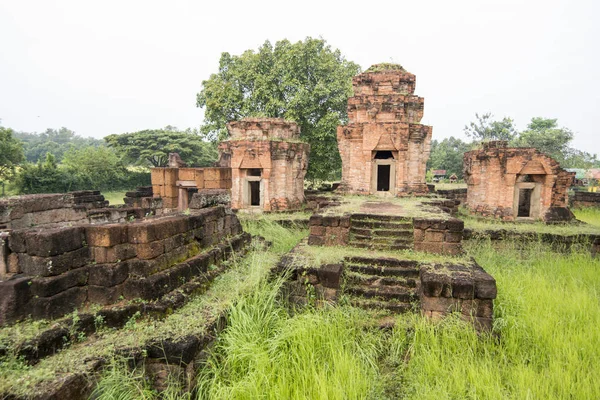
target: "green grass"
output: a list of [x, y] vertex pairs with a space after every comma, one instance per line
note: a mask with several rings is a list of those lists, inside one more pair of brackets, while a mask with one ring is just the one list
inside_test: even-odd
[[497, 250], [488, 242], [475, 242], [470, 245], [470, 252], [486, 270], [497, 278], [499, 296], [495, 303], [495, 335], [477, 336], [472, 329], [453, 319], [434, 325], [418, 319], [412, 321], [413, 329], [407, 344], [409, 362], [400, 368], [405, 386], [403, 393], [406, 398], [433, 399], [489, 399], [507, 398], [514, 399], [585, 399], [600, 398], [600, 335], [597, 329], [600, 319], [600, 305], [598, 301], [600, 286], [600, 260], [592, 260], [587, 252], [559, 254], [540, 244], [531, 244], [524, 247], [509, 243]]
[[465, 223], [465, 228], [472, 229], [477, 231], [490, 230], [505, 230], [524, 233], [530, 232], [533, 233], [548, 233], [566, 235], [589, 234], [600, 234], [600, 210], [596, 209], [573, 210], [577, 218], [588, 223], [584, 224], [571, 223], [567, 224], [546, 224], [540, 221], [532, 222], [505, 222], [491, 218], [480, 218], [470, 215], [463, 209], [461, 209], [459, 218], [463, 219]]
[[231, 309], [228, 319], [229, 325], [222, 335], [207, 367], [200, 369], [201, 376], [198, 385], [199, 399], [351, 399], [370, 398], [375, 388], [373, 384], [377, 377], [377, 357], [381, 352], [378, 332], [366, 329], [363, 323], [368, 317], [361, 311], [348, 308], [314, 309], [291, 316], [278, 301], [279, 284], [264, 283], [259, 290], [243, 298]]
[[102, 192], [102, 195], [106, 198], [104, 199], [109, 201], [109, 205], [120, 205], [124, 204], [124, 199], [126, 191], [116, 191], [114, 192]]
[[[340, 215], [352, 213], [394, 214], [399, 216], [443, 219], [452, 218], [449, 214], [443, 212], [437, 207], [426, 204], [434, 199], [429, 198], [409, 197], [384, 197], [371, 195], [367, 196], [355, 195], [345, 195], [340, 197], [341, 205], [326, 208], [320, 213], [324, 215]], [[367, 202], [389, 203], [399, 208], [395, 211], [379, 211], [377, 207], [370, 207], [367, 212], [361, 207]]]
[[[269, 251], [258, 249], [251, 251], [245, 258], [236, 260], [231, 268], [217, 278], [206, 293], [191, 300], [184, 306], [162, 320], [157, 320], [147, 317], [134, 318], [120, 330], [105, 330], [50, 357], [45, 358], [33, 367], [11, 357], [0, 360], [0, 393], [9, 392], [25, 396], [32, 396], [42, 391], [45, 386], [62, 374], [87, 371], [86, 359], [97, 357], [112, 359], [116, 349], [130, 347], [135, 348], [150, 340], [166, 338], [175, 339], [189, 335], [202, 335], [207, 327], [236, 301], [240, 296], [253, 291], [277, 262], [281, 253], [289, 251], [302, 237], [306, 235], [306, 231], [285, 229], [275, 223], [271, 223], [256, 231], [274, 243], [273, 248]], [[26, 328], [39, 331], [40, 326]]]
[[595, 227], [600, 228], [600, 208], [590, 207], [586, 208], [581, 208], [572, 210], [576, 217], [580, 220]]

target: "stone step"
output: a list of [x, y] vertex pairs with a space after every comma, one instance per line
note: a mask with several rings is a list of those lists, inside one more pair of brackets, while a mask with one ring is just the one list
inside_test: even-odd
[[413, 290], [400, 286], [388, 286], [376, 287], [357, 285], [351, 285], [345, 287], [345, 293], [346, 293], [352, 296], [366, 298], [374, 298], [378, 299], [393, 300], [400, 302], [410, 303], [418, 298]]
[[353, 235], [350, 240], [357, 242], [378, 244], [397, 245], [413, 245], [413, 238], [406, 238], [384, 237], [373, 237], [361, 235]]
[[416, 276], [409, 278], [394, 276], [368, 275], [346, 270], [345, 277], [346, 284], [377, 287], [386, 286], [402, 286], [408, 289], [415, 288], [417, 284], [416, 278], [419, 276], [417, 271]]
[[349, 271], [359, 273], [365, 275], [371, 275], [388, 277], [416, 278], [415, 279], [419, 277], [419, 270], [417, 267], [411, 266], [404, 267], [400, 266], [397, 267], [385, 266], [363, 265], [353, 264], [346, 264], [346, 269]]
[[351, 241], [347, 244], [352, 247], [359, 248], [384, 251], [407, 250], [413, 248], [412, 243], [408, 244], [377, 244], [369, 242]]
[[405, 313], [413, 311], [413, 307], [410, 303], [400, 302], [381, 301], [369, 299], [365, 299], [351, 298], [349, 303], [354, 307], [356, 307], [368, 310], [385, 310], [389, 311], [393, 313]]
[[351, 215], [351, 221], [372, 221], [391, 222], [395, 222], [410, 223], [410, 220], [405, 217], [393, 215], [372, 214], [362, 213], [356, 213]]
[[350, 257], [345, 257], [344, 261], [351, 264], [356, 264], [369, 265], [391, 267], [409, 267], [418, 268], [419, 262], [415, 260], [411, 260], [401, 259], [389, 257], [377, 257], [355, 256]]
[[412, 230], [413, 226], [411, 222], [393, 222], [387, 221], [365, 220], [357, 220], [351, 219], [351, 227], [361, 228], [378, 229], [384, 229], [407, 230]]
[[411, 228], [410, 230], [406, 229], [379, 229], [361, 228], [351, 227], [349, 231], [351, 235], [352, 234], [374, 237], [392, 237], [390, 238], [398, 237], [413, 238], [414, 232]]

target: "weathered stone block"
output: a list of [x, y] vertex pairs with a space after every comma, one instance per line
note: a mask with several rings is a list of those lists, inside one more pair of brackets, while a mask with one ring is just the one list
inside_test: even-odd
[[443, 243], [441, 254], [449, 255], [454, 256], [460, 255], [462, 252], [462, 247], [461, 243]]
[[444, 241], [450, 243], [460, 243], [462, 240], [463, 235], [462, 232], [449, 232], [445, 233]]
[[138, 258], [143, 260], [156, 258], [165, 252], [165, 248], [163, 240], [153, 241], [154, 242], [136, 244], [135, 246], [136, 250], [136, 254]]
[[87, 287], [88, 291], [88, 301], [91, 303], [105, 305], [117, 303], [123, 294], [123, 285], [111, 286], [113, 287], [101, 286], [90, 285]]
[[475, 291], [474, 282], [470, 275], [463, 274], [458, 275], [456, 273], [452, 278], [452, 297], [462, 299], [473, 299], [475, 296]]
[[34, 231], [26, 233], [26, 245], [28, 254], [34, 256], [40, 256], [44, 257], [53, 256], [80, 249], [84, 244], [84, 227], [65, 227], [61, 228], [49, 229], [41, 231]]
[[309, 225], [313, 226], [317, 225], [318, 226], [323, 225], [322, 219], [323, 221], [323, 217], [322, 215], [318, 215], [314, 214], [316, 215], [312, 215], [309, 220]]
[[338, 289], [340, 286], [340, 280], [343, 268], [342, 264], [324, 264], [318, 269], [317, 274], [320, 282], [324, 287]]
[[326, 227], [324, 226], [316, 225], [312, 225], [310, 228], [310, 234], [313, 235], [320, 236], [324, 236], [326, 233]]
[[32, 298], [30, 302], [30, 308], [32, 316], [37, 319], [48, 318], [55, 318], [69, 313], [82, 306], [85, 302], [87, 298], [87, 287], [73, 287], [50, 297], [44, 297]]
[[442, 231], [427, 230], [426, 232], [425, 230], [424, 241], [427, 242], [443, 242], [444, 240], [445, 233]]
[[81, 268], [79, 269], [73, 270], [57, 276], [40, 278], [33, 278], [31, 281], [31, 286], [30, 291], [33, 296], [44, 297], [50, 297], [75, 286], [86, 286], [88, 279], [88, 268]]
[[112, 287], [124, 282], [127, 278], [129, 273], [129, 265], [126, 261], [114, 264], [98, 264], [89, 266], [88, 269], [89, 273], [88, 284], [98, 286]]
[[112, 224], [110, 225], [91, 225], [86, 227], [86, 238], [88, 246], [110, 247], [127, 242], [127, 224]]
[[30, 291], [29, 278], [23, 277], [0, 282], [0, 326], [25, 318], [28, 314], [27, 309], [27, 304], [32, 297]]
[[24, 274], [34, 276], [50, 276], [59, 275], [73, 269], [80, 268], [89, 262], [89, 248], [83, 247], [76, 250], [58, 255], [47, 257], [32, 256], [21, 252], [18, 257], [19, 268]]
[[320, 236], [310, 235], [308, 239], [308, 243], [309, 245], [322, 246], [325, 244], [325, 240], [324, 237]]

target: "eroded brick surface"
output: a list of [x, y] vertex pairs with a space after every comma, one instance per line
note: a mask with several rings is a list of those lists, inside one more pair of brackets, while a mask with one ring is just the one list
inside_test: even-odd
[[377, 175], [384, 172], [378, 172], [377, 161], [377, 152], [391, 152], [394, 160], [389, 160], [393, 171], [389, 191], [394, 195], [403, 195], [413, 193], [424, 193], [428, 191], [425, 181], [426, 163], [429, 157], [432, 127], [420, 124], [424, 107], [424, 99], [414, 95], [416, 76], [401, 69], [387, 70], [383, 69], [376, 72], [365, 72], [353, 78], [354, 97], [348, 99], [348, 110], [349, 124], [337, 128], [338, 147], [342, 160], [342, 181], [339, 190], [349, 193], [366, 194], [377, 192]]
[[[533, 148], [508, 148], [506, 141], [484, 143], [483, 149], [467, 152], [464, 156], [464, 176], [468, 186], [467, 199], [467, 206], [472, 212], [505, 220], [514, 220], [520, 217], [547, 220], [569, 220], [574, 217], [568, 209], [568, 191], [575, 173], [565, 171], [555, 160]], [[532, 191], [527, 195], [521, 194], [528, 189]]]

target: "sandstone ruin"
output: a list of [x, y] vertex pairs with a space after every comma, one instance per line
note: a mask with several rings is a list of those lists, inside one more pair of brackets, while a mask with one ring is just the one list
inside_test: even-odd
[[426, 163], [429, 157], [432, 127], [420, 124], [424, 109], [424, 99], [414, 95], [416, 81], [416, 77], [396, 64], [379, 64], [373, 66], [363, 73], [353, 78], [354, 97], [348, 99], [348, 112], [349, 124], [337, 128], [338, 147], [342, 160], [342, 180], [339, 191], [355, 194], [387, 194], [395, 196], [428, 193], [425, 181]]
[[572, 219], [573, 215], [568, 208], [568, 193], [574, 174], [566, 171], [555, 160], [533, 148], [509, 148], [506, 141], [494, 141], [483, 144], [483, 149], [467, 152], [464, 156], [464, 175], [468, 188], [466, 205], [472, 212], [505, 220], [528, 219], [550, 221], [567, 221]]
[[217, 167], [205, 168], [184, 168], [174, 155], [168, 168], [152, 168], [152, 181], [154, 196], [162, 198], [164, 208], [187, 209], [194, 193], [215, 195], [229, 198], [233, 209], [255, 209], [267, 211], [298, 209], [304, 201], [304, 179], [308, 165], [309, 145], [300, 140], [300, 129], [296, 123], [276, 118], [260, 118], [230, 122], [227, 127], [231, 137], [219, 144], [220, 159]]

